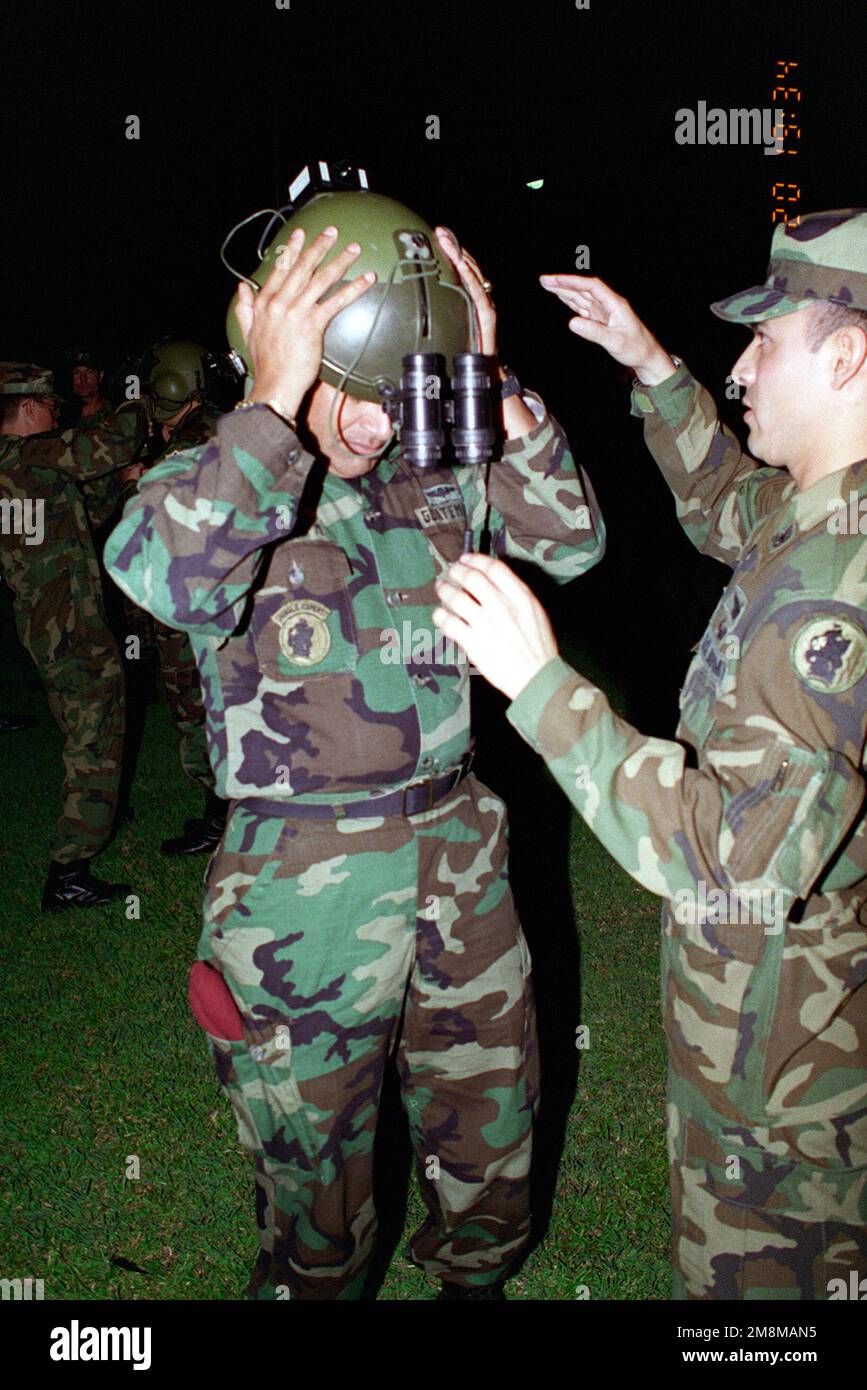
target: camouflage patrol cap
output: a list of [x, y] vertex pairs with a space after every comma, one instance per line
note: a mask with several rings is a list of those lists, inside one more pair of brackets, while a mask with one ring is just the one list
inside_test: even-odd
[[712, 304], [711, 309], [717, 316], [730, 321], [749, 323], [781, 316], [807, 307], [819, 300], [849, 308], [867, 311], [867, 209], [842, 209], [805, 215], [787, 224], [780, 224], [775, 228], [765, 284], [742, 291]]
[[53, 371], [35, 364], [12, 362], [0, 362], [0, 394], [9, 395], [45, 395], [57, 398], [54, 389]]
[[99, 371], [104, 368], [104, 362], [99, 354], [89, 350], [71, 350], [66, 353], [66, 359], [70, 369], [73, 370], [77, 367], [84, 367]]

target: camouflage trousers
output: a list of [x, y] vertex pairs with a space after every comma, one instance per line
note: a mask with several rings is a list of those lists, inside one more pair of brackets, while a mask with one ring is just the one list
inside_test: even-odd
[[51, 712], [64, 737], [62, 805], [50, 851], [51, 859], [62, 864], [93, 857], [104, 847], [110, 836], [117, 808], [123, 754], [124, 732], [124, 685], [119, 652], [107, 626], [77, 630], [71, 642], [55, 643], [46, 635], [38, 639], [28, 630], [20, 633], [45, 687]]
[[262, 818], [235, 804], [224, 838], [209, 867], [199, 957], [220, 969], [242, 1016], [243, 1038], [234, 1041], [208, 1034], [218, 1076], [234, 1108], [240, 1141], [255, 1158], [260, 1255], [248, 1293], [258, 1299], [354, 1299], [360, 1295], [377, 1228], [372, 1192], [373, 1147], [384, 1067], [394, 1056], [415, 1153], [418, 1183], [430, 1215], [411, 1241], [412, 1258], [428, 1273], [468, 1286], [489, 1284], [503, 1278], [528, 1239], [531, 1136], [538, 1092], [538, 1061], [529, 956], [508, 884], [505, 807], [471, 775], [439, 807], [418, 816], [334, 821]]
[[[668, 1136], [673, 1220], [674, 1299], [776, 1300], [823, 1299], [852, 1296], [841, 1291], [867, 1275], [867, 1163], [862, 1143], [859, 1155], [843, 1144], [839, 1162], [809, 1163], [796, 1131], [760, 1129], [717, 1116], [697, 1089], [669, 1073]], [[863, 1106], [854, 1127], [867, 1137]]]
[[153, 623], [162, 679], [171, 719], [180, 739], [180, 754], [182, 769], [189, 780], [208, 791], [214, 790], [215, 782], [208, 755], [206, 736], [206, 715], [203, 702], [198, 670], [189, 637], [185, 632], [174, 630], [157, 621]]

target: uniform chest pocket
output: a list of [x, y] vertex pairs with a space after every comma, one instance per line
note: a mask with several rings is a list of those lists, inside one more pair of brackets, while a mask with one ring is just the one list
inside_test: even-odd
[[358, 642], [348, 586], [353, 567], [341, 547], [324, 540], [288, 540], [277, 545], [271, 553], [268, 570], [254, 600], [251, 628], [259, 666], [264, 676], [281, 681], [354, 671], [358, 661]]
[[724, 697], [734, 689], [741, 650], [740, 625], [746, 606], [745, 595], [739, 585], [731, 584], [725, 591], [712, 616], [698, 649], [698, 658], [702, 663], [718, 697]]
[[731, 702], [737, 683], [737, 674], [741, 653], [741, 622], [746, 606], [746, 597], [739, 585], [731, 584], [722, 596], [697, 647], [680, 695], [680, 710], [694, 737], [702, 745], [706, 742], [715, 721], [714, 705], [719, 700]]

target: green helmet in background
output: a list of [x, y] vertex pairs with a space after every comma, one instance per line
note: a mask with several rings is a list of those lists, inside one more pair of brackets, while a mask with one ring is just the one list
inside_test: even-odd
[[169, 419], [194, 397], [204, 399], [206, 392], [206, 365], [210, 354], [201, 344], [187, 340], [165, 337], [146, 350], [139, 365], [142, 392], [153, 400], [155, 418], [162, 422]]
[[[430, 351], [444, 355], [449, 365], [456, 354], [471, 350], [474, 327], [470, 304], [455, 269], [440, 250], [432, 228], [403, 204], [365, 189], [319, 193], [287, 219], [269, 245], [251, 279], [260, 286], [268, 278], [281, 248], [297, 226], [305, 230], [305, 247], [329, 224], [339, 228], [334, 249], [322, 260], [324, 265], [352, 240], [360, 243], [361, 251], [349, 269], [348, 280], [372, 269], [378, 278], [367, 292], [337, 315], [326, 330], [320, 378], [352, 396], [380, 403], [379, 385], [399, 386], [404, 354]], [[227, 314], [228, 341], [250, 375], [251, 367], [235, 313], [236, 295]]]

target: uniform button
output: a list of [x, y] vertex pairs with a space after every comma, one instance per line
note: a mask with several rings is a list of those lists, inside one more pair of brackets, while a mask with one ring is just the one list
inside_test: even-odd
[[789, 540], [794, 533], [794, 526], [791, 525], [783, 530], [778, 532], [772, 537], [771, 544], [772, 549], [779, 548]]
[[408, 598], [408, 593], [401, 591], [386, 591], [386, 603], [390, 606], [398, 606]]
[[287, 460], [291, 465], [297, 462], [300, 456], [300, 452], [296, 449], [292, 449], [287, 456]]
[[250, 1056], [256, 1061], [261, 1061], [265, 1054], [265, 1051], [263, 1047], [257, 1045], [250, 1048]]
[[422, 766], [426, 769], [436, 768], [437, 760], [427, 755], [422, 761]]
[[367, 526], [370, 526], [379, 521], [382, 515], [381, 511], [376, 510], [372, 510], [365, 513], [364, 521]]

